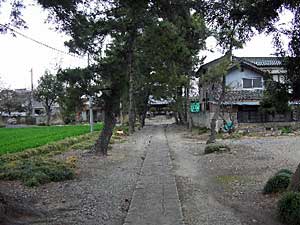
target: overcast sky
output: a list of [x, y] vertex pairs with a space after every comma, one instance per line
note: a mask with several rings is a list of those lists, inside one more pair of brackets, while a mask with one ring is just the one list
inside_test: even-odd
[[[38, 78], [42, 75], [46, 69], [54, 71], [58, 64], [59, 65], [64, 68], [68, 67], [87, 66], [87, 57], [79, 59], [50, 49], [42, 46], [21, 36], [13, 37], [10, 34], [0, 35], [0, 76], [7, 86], [14, 88], [30, 88], [30, 70], [33, 69], [34, 77], [34, 86], [36, 86]], [[64, 45], [64, 43], [68, 38], [62, 34], [55, 32], [53, 28], [54, 26], [44, 22], [47, 17], [47, 13], [38, 6], [34, 5], [30, 5], [24, 11], [24, 17], [29, 28], [25, 30], [19, 31], [28, 36], [58, 49], [68, 52], [68, 50]], [[272, 38], [263, 34], [255, 36], [243, 49], [233, 52], [237, 56], [271, 56], [274, 52], [272, 44]], [[221, 56], [215, 45], [215, 41], [211, 38], [207, 42], [208, 48], [216, 50], [214, 53], [206, 52], [202, 53], [202, 55], [208, 55], [206, 62]], [[285, 12], [280, 22], [289, 22], [292, 16], [287, 12]], [[0, 23], [4, 23], [7, 22], [7, 16], [3, 12], [0, 16]], [[32, 0], [28, 0], [28, 2], [32, 2]]]

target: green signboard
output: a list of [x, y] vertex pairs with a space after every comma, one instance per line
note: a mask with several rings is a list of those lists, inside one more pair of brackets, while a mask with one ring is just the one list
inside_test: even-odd
[[190, 107], [190, 112], [195, 113], [200, 112], [200, 103], [198, 102], [191, 102]]

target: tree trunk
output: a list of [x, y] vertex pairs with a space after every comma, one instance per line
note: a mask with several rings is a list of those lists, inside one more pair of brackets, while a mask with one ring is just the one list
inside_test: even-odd
[[139, 116], [140, 122], [142, 129], [145, 125], [145, 121], [147, 112], [147, 105], [146, 105], [143, 110]]
[[221, 109], [221, 105], [224, 99], [225, 95], [225, 76], [223, 76], [222, 79], [222, 90], [220, 94], [219, 99], [218, 101], [216, 110], [211, 121], [211, 133], [207, 142], [207, 144], [214, 143], [216, 142], [216, 127], [217, 121], [220, 115]]
[[134, 73], [133, 69], [134, 59], [134, 51], [135, 35], [135, 31], [131, 31], [128, 43], [127, 63], [127, 70], [129, 81], [129, 133], [132, 134], [134, 133], [135, 125], [135, 115], [134, 96]]
[[50, 108], [46, 107], [46, 117], [47, 115], [46, 125], [49, 126], [50, 124], [51, 115], [51, 111]]
[[139, 117], [139, 121], [142, 129], [145, 125], [145, 114], [140, 114]]
[[175, 119], [177, 124], [185, 124], [184, 115], [184, 103], [182, 93], [183, 95], [182, 88], [183, 87], [177, 87], [176, 105], [177, 115], [177, 120], [175, 116]]
[[189, 93], [188, 87], [185, 87], [184, 93], [185, 97], [183, 102], [183, 106], [184, 112], [183, 110], [184, 114], [183, 112], [184, 117], [184, 121], [187, 126], [188, 126], [188, 100], [189, 96], [188, 91]]
[[217, 119], [219, 115], [219, 113], [215, 112], [215, 113], [211, 121], [211, 133], [207, 142], [207, 144], [215, 143], [216, 141], [216, 125]]
[[176, 112], [174, 112], [175, 123], [178, 125], [179, 124], [178, 113]]
[[299, 164], [296, 171], [292, 177], [291, 183], [290, 184], [288, 188], [289, 191], [298, 192], [300, 192], [300, 164]]
[[[221, 92], [218, 100], [216, 112], [215, 112], [211, 121], [211, 132], [208, 142], [207, 140], [207, 144], [214, 143], [216, 140], [216, 124], [218, 119], [220, 115], [222, 102], [224, 101], [226, 89], [226, 75], [224, 75], [222, 76], [221, 87]], [[230, 49], [228, 53], [228, 56], [231, 63], [232, 61], [232, 45], [231, 43]]]
[[96, 154], [107, 156], [108, 148], [111, 137], [112, 136], [114, 127], [115, 127], [116, 121], [115, 113], [113, 111], [113, 103], [109, 102], [109, 100], [108, 99], [106, 105], [105, 103], [104, 116], [104, 126], [97, 141], [95, 145], [95, 148]]
[[190, 132], [192, 132], [192, 127], [193, 127], [191, 114], [190, 107], [190, 101], [191, 103], [189, 93], [190, 91], [188, 87], [186, 93], [187, 94], [186, 97], [186, 107], [187, 123], [187, 127]]

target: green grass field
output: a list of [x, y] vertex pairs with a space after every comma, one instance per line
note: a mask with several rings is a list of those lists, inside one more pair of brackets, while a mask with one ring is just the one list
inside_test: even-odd
[[[75, 125], [71, 126], [59, 126], [41, 127], [19, 128], [0, 128], [0, 155], [8, 153], [12, 153], [21, 151], [26, 149], [38, 147], [49, 143], [54, 142], [70, 137], [78, 136], [89, 132], [90, 130], [89, 125]], [[103, 125], [98, 123], [95, 127], [95, 131], [100, 131]]]

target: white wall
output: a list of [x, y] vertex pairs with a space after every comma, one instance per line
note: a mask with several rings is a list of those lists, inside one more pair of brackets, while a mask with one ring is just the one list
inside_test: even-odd
[[[235, 69], [230, 72], [229, 73], [226, 77], [226, 85], [232, 88], [233, 89], [243, 89], [242, 83], [242, 79], [245, 78], [250, 79], [257, 78], [261, 78], [263, 77], [259, 74], [255, 72], [248, 69], [244, 68], [243, 73], [240, 68], [236, 69]], [[249, 90], [248, 88], [247, 90]]]

